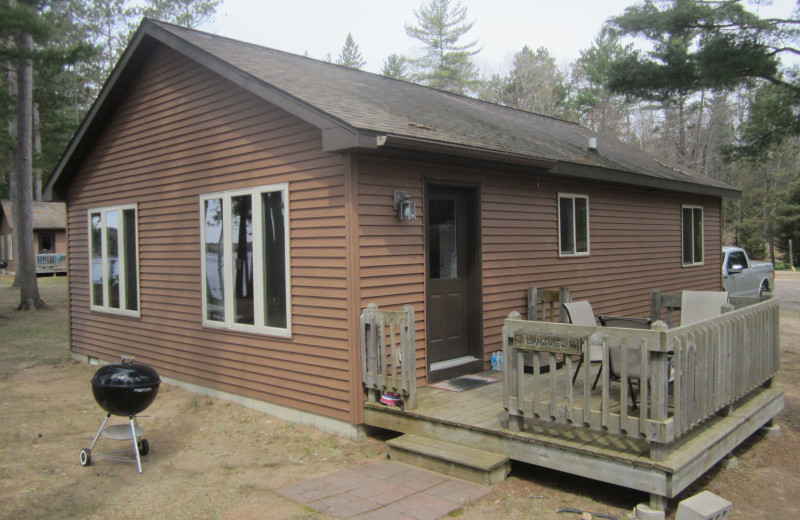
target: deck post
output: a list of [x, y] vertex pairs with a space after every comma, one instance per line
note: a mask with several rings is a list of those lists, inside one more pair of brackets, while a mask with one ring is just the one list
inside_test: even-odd
[[661, 511], [666, 511], [667, 502], [667, 498], [663, 496], [652, 493], [650, 495], [650, 508], [654, 510]]

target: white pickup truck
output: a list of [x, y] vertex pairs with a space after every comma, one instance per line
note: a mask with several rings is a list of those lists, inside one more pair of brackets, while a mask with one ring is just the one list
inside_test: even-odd
[[766, 292], [772, 292], [774, 288], [774, 266], [768, 262], [751, 262], [744, 249], [736, 247], [723, 247], [722, 280], [724, 289], [732, 296], [760, 296]]

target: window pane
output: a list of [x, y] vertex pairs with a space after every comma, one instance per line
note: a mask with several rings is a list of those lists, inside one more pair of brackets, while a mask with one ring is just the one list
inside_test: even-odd
[[562, 254], [570, 254], [574, 252], [573, 221], [573, 199], [569, 198], [559, 198], [560, 210], [560, 245]]
[[222, 199], [211, 199], [204, 202], [205, 243], [204, 247], [206, 274], [206, 319], [213, 321], [225, 321], [224, 297], [224, 237], [222, 231], [223, 222]]
[[703, 262], [703, 227], [702, 208], [694, 208], [694, 230], [694, 262], [699, 263]]
[[125, 278], [126, 296], [125, 309], [134, 311], [138, 311], [138, 293], [137, 274], [138, 270], [136, 250], [136, 212], [132, 209], [125, 209], [123, 212], [123, 225], [125, 240], [124, 248], [125, 264]]
[[457, 256], [456, 221], [456, 202], [451, 200], [431, 200], [429, 204], [430, 208], [429, 222], [430, 258], [430, 279], [448, 279], [457, 278], [458, 274], [457, 266], [458, 260]]
[[118, 210], [106, 211], [106, 231], [107, 249], [106, 253], [108, 284], [108, 306], [112, 308], [120, 308], [119, 251], [119, 221]]
[[692, 229], [693, 231], [692, 217], [693, 213], [691, 208], [683, 208], [683, 264], [689, 264], [693, 263], [693, 248]]
[[263, 271], [265, 304], [264, 309], [264, 322], [267, 327], [287, 328], [287, 311], [285, 257], [286, 248], [284, 204], [282, 192], [262, 193], [263, 234], [263, 254], [264, 262]]
[[587, 198], [577, 197], [574, 199], [575, 211], [575, 227], [576, 235], [575, 239], [576, 243], [576, 253], [584, 253], [588, 252], [588, 207]]
[[239, 324], [255, 324], [253, 288], [253, 246], [252, 223], [252, 199], [250, 195], [231, 198], [232, 209], [231, 230], [231, 245], [233, 254], [232, 258], [234, 273], [234, 321]]
[[90, 224], [91, 228], [90, 239], [91, 256], [92, 298], [92, 304], [98, 306], [103, 306], [103, 284], [102, 247], [102, 240], [101, 213], [92, 213], [90, 216]]

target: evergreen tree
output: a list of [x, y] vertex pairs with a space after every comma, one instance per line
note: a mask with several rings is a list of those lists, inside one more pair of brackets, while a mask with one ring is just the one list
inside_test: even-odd
[[390, 54], [384, 61], [382, 71], [382, 75], [392, 78], [405, 80], [407, 76], [406, 73], [406, 59], [402, 56], [395, 54]]
[[223, 0], [147, 0], [146, 5], [141, 12], [143, 16], [179, 25], [185, 27], [195, 28], [203, 25], [214, 19], [217, 9]]
[[568, 117], [568, 111], [566, 105], [568, 87], [563, 73], [558, 67], [555, 60], [546, 48], [541, 47], [534, 52], [528, 46], [524, 46], [522, 50], [514, 54], [513, 65], [504, 94], [504, 104], [518, 109], [554, 117]]
[[16, 92], [6, 88], [14, 108], [6, 113], [15, 120], [8, 128], [12, 131], [11, 140], [15, 142], [10, 179], [10, 194], [13, 205], [13, 218], [15, 225], [15, 245], [17, 269], [14, 285], [20, 288], [20, 299], [19, 310], [46, 307], [39, 294], [36, 272], [33, 238], [33, 184], [32, 180], [34, 168], [33, 146], [34, 136], [34, 65], [45, 66], [57, 70], [80, 59], [87, 51], [86, 47], [81, 45], [70, 47], [58, 41], [59, 4], [55, 1], [39, 0], [20, 0], [11, 4], [0, 3], [0, 53], [15, 70], [14, 80], [8, 84], [16, 82]]
[[615, 36], [605, 35], [595, 39], [591, 47], [581, 51], [579, 59], [573, 64], [572, 70], [571, 107], [577, 112], [579, 121], [584, 125], [599, 132], [611, 135], [626, 136], [630, 135], [629, 125], [625, 123], [629, 118], [630, 112], [626, 98], [613, 92], [608, 88], [611, 64], [632, 50], [632, 44], [624, 45]]
[[407, 35], [423, 43], [423, 53], [420, 57], [407, 60], [414, 71], [412, 78], [419, 83], [438, 89], [460, 94], [465, 94], [477, 88], [477, 72], [472, 58], [480, 51], [476, 41], [461, 43], [462, 39], [474, 25], [475, 21], [467, 22], [467, 9], [458, 2], [451, 4], [451, 0], [427, 0], [420, 8], [414, 10], [418, 26], [405, 25], [405, 30]]
[[[789, 19], [761, 19], [738, 1], [686, 0], [646, 0], [642, 4], [626, 8], [624, 14], [607, 20], [605, 30], [612, 34], [645, 38], [653, 45], [649, 52], [634, 51], [613, 62], [608, 85], [614, 91], [664, 103], [665, 107], [677, 109], [679, 124], [679, 146], [681, 154], [685, 154], [685, 103], [691, 94], [707, 90], [731, 89], [743, 83], [762, 81], [778, 86], [788, 105], [800, 108], [800, 84], [795, 78], [783, 76], [779, 69], [779, 56], [784, 53], [799, 54], [797, 46], [799, 38], [797, 12]], [[750, 154], [759, 153], [786, 137], [800, 133], [800, 125], [793, 123], [746, 136], [742, 151]]]
[[784, 197], [780, 197], [781, 201], [776, 210], [776, 233], [779, 248], [785, 252], [784, 262], [789, 262], [789, 246], [791, 240], [792, 250], [792, 259], [795, 266], [800, 264], [800, 180], [795, 179], [788, 188]]
[[355, 43], [351, 33], [348, 33], [343, 47], [336, 61], [337, 64], [358, 70], [362, 69], [366, 62], [363, 58], [356, 43]]

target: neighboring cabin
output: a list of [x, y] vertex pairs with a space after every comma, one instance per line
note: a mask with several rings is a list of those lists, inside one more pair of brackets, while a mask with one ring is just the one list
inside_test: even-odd
[[[512, 310], [525, 311], [527, 287], [552, 288], [568, 285], [575, 299], [589, 298], [596, 312], [648, 316], [650, 290], [721, 290], [721, 201], [740, 192], [719, 181], [672, 170], [630, 147], [576, 125], [209, 34], [145, 20], [46, 185], [50, 197], [67, 202], [70, 263], [70, 345], [75, 356], [114, 362], [124, 353], [154, 366], [162, 375], [201, 391], [217, 391], [265, 410], [349, 435], [363, 420], [359, 348], [359, 315], [368, 302], [395, 309], [411, 303], [416, 315], [417, 375], [420, 384], [486, 368], [490, 353], [501, 348], [502, 321]], [[413, 203], [417, 218], [399, 221], [397, 205], [405, 201], [405, 211]]]
[[[66, 272], [66, 255], [67, 249], [66, 216], [65, 204], [61, 202], [33, 202], [33, 225], [35, 254], [37, 255], [37, 274], [45, 273]], [[11, 201], [0, 201], [0, 260], [6, 263], [5, 271], [12, 273], [16, 271], [16, 265], [14, 252], [15, 236], [15, 225], [13, 217], [13, 205]]]

